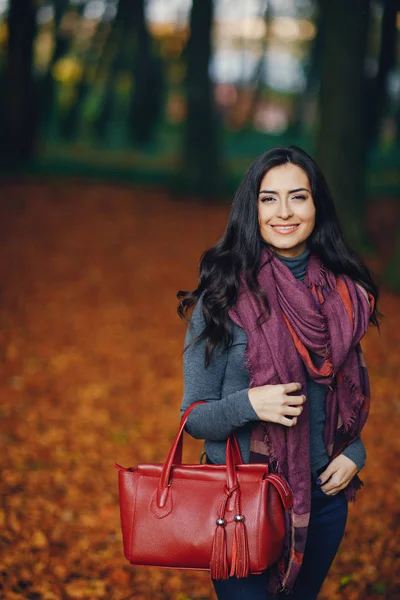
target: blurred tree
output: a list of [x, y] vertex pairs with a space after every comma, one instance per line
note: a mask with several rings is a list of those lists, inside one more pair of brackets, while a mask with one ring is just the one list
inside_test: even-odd
[[162, 91], [163, 87], [163, 73], [160, 59], [154, 55], [152, 47], [152, 40], [147, 27], [144, 8], [144, 0], [119, 0], [117, 11], [103, 54], [103, 59], [99, 68], [101, 75], [106, 77], [105, 93], [101, 107], [94, 124], [97, 135], [102, 138], [107, 134], [111, 119], [115, 111], [117, 81], [123, 72], [131, 74], [133, 78], [133, 90], [129, 101], [128, 120], [128, 126], [129, 136], [134, 143], [145, 144], [152, 138], [153, 132], [163, 105]]
[[2, 89], [1, 93], [3, 105], [1, 113], [3, 121], [3, 134], [1, 138], [1, 152], [4, 160], [8, 163], [18, 164], [26, 162], [31, 156], [34, 149], [36, 129], [36, 112], [35, 91], [32, 72], [33, 54], [33, 46], [36, 30], [36, 0], [11, 0], [8, 17], [8, 41], [5, 71], [2, 80]]
[[[82, 67], [80, 78], [75, 91], [74, 100], [61, 116], [59, 124], [60, 134], [66, 139], [72, 139], [78, 136], [84, 104], [91, 89], [94, 79], [90, 75], [95, 68], [98, 60], [97, 47], [103, 35], [103, 31], [105, 27], [104, 23], [100, 22], [97, 26], [96, 30], [89, 40], [85, 49], [81, 51], [79, 56]], [[80, 10], [82, 10], [83, 5], [80, 5]]]
[[319, 124], [317, 133], [316, 158], [330, 185], [344, 230], [348, 236], [357, 247], [361, 247], [365, 244], [363, 223], [365, 203], [366, 131], [365, 123], [366, 111], [366, 86], [364, 70], [369, 19], [369, 0], [353, 0], [350, 11], [348, 0], [319, 0], [320, 15], [325, 33], [322, 45], [321, 78], [321, 87], [319, 99]]
[[304, 120], [309, 104], [314, 102], [318, 94], [318, 90], [321, 76], [321, 70], [322, 48], [324, 36], [324, 23], [321, 17], [320, 11], [317, 10], [315, 18], [316, 33], [312, 41], [309, 54], [308, 63], [306, 66], [306, 83], [304, 91], [294, 98], [293, 113], [288, 126], [287, 134], [294, 138], [300, 138], [305, 129]]
[[54, 18], [54, 25], [55, 37], [53, 51], [49, 66], [48, 72], [51, 72], [52, 68], [61, 57], [66, 54], [69, 45], [69, 41], [65, 31], [62, 27], [62, 20], [69, 4], [69, 0], [53, 0]]
[[39, 108], [40, 110], [40, 118], [43, 123], [48, 123], [51, 117], [54, 99], [55, 82], [53, 76], [53, 69], [59, 59], [67, 53], [70, 43], [70, 35], [62, 27], [62, 20], [69, 4], [69, 0], [53, 0], [54, 20], [54, 44], [52, 54], [49, 61], [47, 70], [39, 82], [38, 89], [40, 100]]
[[134, 13], [132, 9], [132, 3], [128, 0], [118, 0], [116, 15], [111, 25], [111, 29], [105, 44], [99, 63], [96, 76], [97, 80], [105, 81], [103, 98], [97, 115], [94, 121], [94, 129], [97, 135], [100, 139], [104, 139], [108, 132], [111, 118], [115, 110], [116, 92], [117, 83], [122, 71], [132, 72], [133, 68], [134, 37], [135, 33]]
[[[267, 2], [262, 16], [265, 24], [266, 35], [263, 35], [260, 55], [254, 70], [252, 81], [246, 85], [246, 93], [249, 86], [252, 92], [251, 99], [240, 130], [250, 132], [254, 126], [254, 121], [259, 103], [262, 97], [264, 103], [267, 99], [267, 92], [264, 83], [264, 77], [266, 62], [266, 56], [268, 49], [268, 44], [271, 27], [273, 19], [271, 8], [271, 3]], [[237, 104], [241, 103], [240, 93]], [[243, 86], [239, 91], [243, 93]]]
[[134, 89], [131, 99], [128, 120], [131, 137], [133, 141], [139, 144], [145, 144], [151, 140], [154, 128], [163, 108], [163, 71], [161, 59], [152, 52], [152, 41], [145, 18], [144, 7], [144, 0], [137, 1], [132, 6], [134, 20], [136, 31], [136, 46], [134, 70]]
[[193, 0], [190, 19], [190, 35], [185, 50], [187, 72], [185, 82], [187, 98], [187, 115], [184, 139], [181, 176], [188, 191], [204, 196], [213, 196], [221, 186], [220, 177], [220, 157], [218, 140], [219, 136], [217, 118], [213, 94], [213, 88], [209, 73], [209, 65], [211, 53], [211, 31], [213, 16], [213, 0]]
[[367, 130], [369, 146], [378, 141], [380, 131], [380, 127], [385, 106], [388, 74], [395, 64], [396, 60], [397, 12], [400, 11], [400, 0], [383, 0], [383, 11], [381, 23], [379, 57], [377, 74], [371, 83], [367, 112]]

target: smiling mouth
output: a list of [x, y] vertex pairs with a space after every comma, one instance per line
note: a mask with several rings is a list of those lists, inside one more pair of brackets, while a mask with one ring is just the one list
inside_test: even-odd
[[272, 228], [274, 232], [281, 234], [289, 234], [295, 231], [296, 231], [299, 226], [299, 224], [294, 224], [296, 225], [271, 225], [271, 229]]

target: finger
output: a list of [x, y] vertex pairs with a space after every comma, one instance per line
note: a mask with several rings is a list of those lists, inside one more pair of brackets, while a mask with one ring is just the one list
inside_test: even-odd
[[337, 488], [340, 486], [340, 482], [333, 476], [331, 476], [325, 483], [320, 486], [320, 489], [325, 493], [332, 494], [335, 490]]
[[282, 386], [284, 394], [285, 393], [289, 393], [297, 391], [301, 389], [301, 383], [295, 382], [291, 382], [293, 383], [283, 384]]
[[328, 495], [335, 495], [347, 486], [345, 484], [337, 485], [330, 485], [330, 481], [329, 484], [324, 485], [326, 486], [321, 486], [321, 490]]
[[291, 427], [297, 424], [297, 416], [295, 416], [292, 418], [282, 417], [280, 421], [281, 424], [287, 426], [287, 427]]
[[351, 480], [352, 479], [345, 474], [337, 471], [323, 484], [320, 486], [330, 490], [335, 489], [342, 489], [348, 485]]
[[325, 490], [321, 488], [321, 491], [327, 496], [334, 496], [335, 494], [335, 492], [329, 490]]
[[304, 395], [301, 395], [297, 396], [286, 396], [284, 400], [284, 404], [287, 405], [301, 405], [305, 403], [306, 401], [306, 396]]
[[322, 485], [325, 483], [333, 476], [337, 469], [335, 467], [331, 462], [324, 471], [318, 476], [317, 481], [316, 479], [317, 484]]
[[342, 482], [338, 481], [338, 480], [333, 474], [326, 482], [320, 486], [323, 491], [326, 492], [331, 492], [336, 488], [340, 486]]
[[285, 406], [282, 411], [284, 417], [285, 416], [299, 416], [303, 411], [304, 410], [302, 405], [298, 406]]

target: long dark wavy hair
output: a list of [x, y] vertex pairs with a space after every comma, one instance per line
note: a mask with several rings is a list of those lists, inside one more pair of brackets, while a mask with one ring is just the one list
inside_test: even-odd
[[202, 295], [202, 308], [206, 326], [196, 340], [206, 339], [205, 365], [209, 364], [212, 352], [217, 347], [229, 347], [232, 343], [231, 323], [227, 313], [237, 300], [241, 277], [243, 274], [250, 289], [262, 303], [267, 314], [268, 300], [265, 293], [258, 284], [257, 276], [260, 265], [261, 251], [265, 243], [260, 235], [258, 217], [258, 196], [261, 182], [266, 172], [275, 167], [290, 163], [297, 165], [305, 171], [309, 180], [316, 212], [315, 226], [307, 242], [309, 249], [317, 255], [324, 265], [337, 275], [345, 274], [361, 285], [375, 297], [375, 307], [369, 321], [377, 327], [379, 314], [377, 310], [378, 289], [372, 278], [369, 270], [362, 260], [346, 243], [326, 180], [314, 160], [303, 150], [295, 146], [273, 148], [258, 156], [246, 173], [234, 197], [226, 229], [222, 237], [215, 246], [204, 252], [200, 261], [198, 287], [192, 291], [179, 291], [177, 295], [179, 300], [178, 313], [181, 318], [186, 319], [190, 310]]

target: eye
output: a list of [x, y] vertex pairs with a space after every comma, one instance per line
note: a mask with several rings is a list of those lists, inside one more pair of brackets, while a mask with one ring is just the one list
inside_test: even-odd
[[303, 195], [297, 195], [293, 197], [293, 199], [300, 200], [306, 200], [307, 196]]
[[275, 200], [275, 198], [270, 196], [265, 196], [259, 199], [261, 200], [259, 201], [264, 202], [271, 202]]

